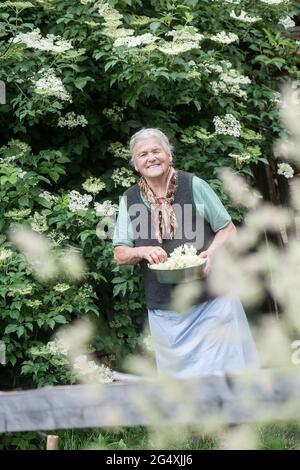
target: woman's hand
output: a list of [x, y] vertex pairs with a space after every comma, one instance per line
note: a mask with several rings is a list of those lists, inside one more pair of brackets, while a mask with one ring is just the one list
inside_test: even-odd
[[168, 256], [166, 252], [161, 247], [157, 246], [144, 246], [146, 247], [141, 247], [139, 248], [141, 257], [145, 259], [151, 264], [155, 264], [166, 261], [166, 260]]
[[204, 272], [205, 276], [206, 275], [210, 272], [211, 268], [211, 252], [208, 250], [201, 252], [198, 256], [201, 258], [206, 259], [206, 264], [203, 272]]

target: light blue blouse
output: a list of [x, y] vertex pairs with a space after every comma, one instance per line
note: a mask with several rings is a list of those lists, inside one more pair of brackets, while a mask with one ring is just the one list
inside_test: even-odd
[[[206, 220], [210, 225], [213, 231], [215, 232], [227, 226], [231, 222], [231, 217], [216, 194], [212, 189], [207, 182], [193, 174], [192, 183], [192, 192], [195, 204], [199, 207], [204, 207], [204, 216]], [[126, 245], [132, 247], [134, 246], [134, 237], [130, 218], [128, 214], [124, 197], [122, 197], [119, 204], [117, 221], [115, 226], [113, 240], [113, 245]], [[146, 199], [143, 199], [145, 204], [147, 205]]]

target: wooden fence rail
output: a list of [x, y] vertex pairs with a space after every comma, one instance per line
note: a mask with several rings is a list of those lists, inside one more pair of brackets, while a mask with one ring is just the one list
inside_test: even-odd
[[203, 377], [196, 380], [180, 380], [168, 383], [149, 379], [141, 379], [126, 383], [122, 382], [100, 385], [51, 386], [33, 390], [0, 392], [0, 432], [30, 431], [93, 427], [148, 425], [161, 420], [166, 423], [184, 422], [189, 423], [204, 423], [208, 417], [217, 416], [223, 419], [225, 424], [236, 424], [274, 420], [300, 419], [300, 375], [297, 366], [290, 369], [266, 370], [257, 371], [251, 377], [242, 375], [219, 375]]

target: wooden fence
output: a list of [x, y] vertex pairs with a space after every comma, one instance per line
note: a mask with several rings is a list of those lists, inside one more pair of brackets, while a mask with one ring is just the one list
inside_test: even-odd
[[95, 385], [51, 386], [33, 390], [0, 392], [0, 432], [32, 431], [74, 428], [148, 425], [159, 422], [170, 423], [205, 423], [205, 419], [215, 416], [223, 420], [224, 424], [236, 424], [274, 420], [300, 419], [300, 376], [298, 367], [287, 369], [260, 370], [250, 377], [243, 375], [219, 375], [203, 377], [196, 380], [181, 380], [169, 382], [137, 378], [129, 382], [118, 382], [99, 386]]

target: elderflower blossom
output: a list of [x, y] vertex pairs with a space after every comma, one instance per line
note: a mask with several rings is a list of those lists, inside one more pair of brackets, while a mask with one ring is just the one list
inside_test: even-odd
[[74, 190], [68, 194], [68, 199], [69, 203], [68, 207], [71, 212], [75, 212], [79, 210], [87, 210], [88, 208], [89, 202], [93, 201], [92, 200], [92, 196], [87, 194], [83, 195], [78, 192]]
[[232, 32], [227, 33], [224, 31], [220, 31], [222, 32], [215, 34], [217, 35], [210, 36], [210, 39], [213, 41], [223, 44], [229, 44], [231, 43], [239, 40], [239, 37], [234, 33], [230, 33]]
[[124, 116], [123, 112], [125, 108], [121, 107], [117, 105], [115, 105], [111, 108], [104, 108], [102, 112], [110, 121], [115, 122], [115, 123], [120, 122], [123, 120]]
[[114, 47], [120, 47], [125, 46], [130, 48], [131, 47], [135, 47], [142, 46], [148, 44], [152, 44], [159, 39], [150, 33], [145, 33], [145, 34], [138, 36], [127, 36], [118, 38], [113, 44]]
[[11, 257], [13, 253], [12, 250], [7, 249], [4, 249], [0, 250], [0, 264], [7, 259]]
[[27, 295], [31, 294], [33, 289], [32, 286], [28, 285], [27, 286], [17, 287], [18, 286], [12, 287], [10, 288], [8, 294], [6, 294], [10, 297], [12, 297], [16, 294], [23, 295]]
[[104, 189], [106, 188], [106, 186], [104, 182], [103, 182], [98, 178], [93, 177], [89, 177], [82, 185], [83, 189], [89, 193], [96, 195]]
[[108, 28], [104, 28], [102, 32], [108, 37], [112, 38], [113, 39], [123, 38], [129, 36], [133, 36], [135, 32], [133, 29], [118, 28], [106, 27]]
[[60, 117], [58, 121], [58, 127], [62, 127], [60, 128], [66, 127], [70, 129], [72, 129], [79, 126], [84, 127], [88, 124], [88, 122], [84, 115], [80, 114], [77, 115], [73, 112], [68, 112], [64, 117]]
[[118, 142], [113, 142], [108, 146], [108, 150], [114, 157], [126, 160], [128, 160], [130, 156], [130, 152], [129, 151], [122, 143]]
[[159, 47], [158, 46], [158, 50], [167, 55], [178, 55], [193, 49], [198, 48], [200, 47], [197, 41], [190, 41], [188, 42], [181, 42], [183, 43], [177, 42], [165, 42], [165, 44]]
[[75, 359], [74, 364], [74, 369], [79, 375], [83, 376], [90, 381], [102, 383], [111, 383], [113, 380], [113, 375], [111, 369], [106, 366], [102, 364], [98, 366], [95, 361], [89, 361], [86, 355], [80, 355]]
[[11, 219], [18, 220], [22, 219], [26, 217], [31, 213], [31, 209], [14, 209], [4, 213], [4, 216]]
[[251, 83], [250, 78], [246, 76], [238, 74], [236, 70], [232, 69], [226, 72], [222, 72], [219, 77], [219, 81], [213, 81], [211, 84], [213, 91], [215, 95], [219, 95], [221, 93], [225, 93], [236, 96], [240, 97], [243, 99], [247, 99], [247, 93], [239, 87], [242, 85], [247, 85]]
[[33, 231], [39, 232], [43, 232], [48, 230], [47, 218], [43, 215], [42, 215], [37, 212], [35, 212], [33, 217], [31, 220], [31, 227]]
[[238, 17], [235, 13], [233, 9], [230, 13], [230, 17], [234, 19], [239, 20], [243, 22], [250, 23], [254, 23], [258, 21], [261, 21], [261, 17], [257, 17], [249, 16], [243, 9]]
[[107, 200], [102, 203], [95, 202], [94, 206], [96, 213], [97, 216], [114, 216], [116, 213], [118, 209], [118, 207], [117, 205], [112, 203], [110, 200]]
[[70, 289], [70, 285], [65, 283], [59, 283], [61, 284], [56, 284], [53, 288], [55, 291], [60, 293]]
[[57, 246], [61, 245], [61, 243], [67, 240], [69, 240], [69, 238], [63, 234], [62, 233], [58, 233], [53, 230], [51, 232], [47, 234], [47, 235], [51, 241], [53, 246]]
[[283, 17], [279, 19], [279, 24], [280, 24], [286, 29], [295, 27], [295, 23], [288, 15], [287, 17]]
[[213, 120], [215, 127], [215, 133], [218, 134], [229, 135], [237, 137], [239, 137], [241, 132], [241, 125], [237, 119], [231, 114], [226, 114], [226, 115], [222, 117], [218, 116], [215, 116]]
[[171, 36], [175, 42], [182, 41], [188, 41], [196, 42], [201, 41], [204, 37], [205, 36], [197, 32], [196, 28], [192, 27], [182, 27], [182, 28], [170, 31], [165, 34], [167, 37]]
[[43, 69], [39, 72], [42, 74], [42, 77], [38, 79], [35, 83], [35, 90], [37, 94], [48, 96], [54, 96], [64, 101], [72, 102], [71, 96], [66, 90], [63, 84], [61, 79], [55, 75], [54, 71], [50, 69], [48, 70]]
[[38, 300], [28, 300], [25, 302], [26, 306], [33, 308], [37, 308], [43, 304], [43, 302]]
[[134, 183], [136, 182], [136, 178], [134, 174], [131, 170], [124, 167], [119, 168], [114, 170], [112, 175], [112, 179], [114, 182], [115, 187], [119, 185], [120, 186], [125, 187], [129, 187]]
[[46, 347], [49, 353], [56, 355], [67, 356], [68, 354], [68, 349], [63, 341], [58, 339], [53, 340], [55, 341], [51, 341], [47, 343]]
[[276, 4], [285, 3], [290, 0], [260, 0], [264, 3], [266, 3], [270, 5]]
[[156, 264], [151, 266], [152, 269], [166, 269], [171, 270], [190, 267], [197, 266], [204, 264], [205, 260], [197, 255], [197, 249], [192, 245], [184, 244], [174, 249], [170, 255], [165, 262]]
[[55, 52], [59, 53], [64, 52], [68, 50], [73, 48], [70, 42], [58, 36], [57, 38], [54, 34], [49, 34], [45, 37], [46, 38], [42, 37], [40, 29], [38, 28], [26, 33], [19, 33], [13, 38], [11, 40], [12, 43], [25, 43], [28, 48], [39, 49], [39, 50]]
[[39, 194], [39, 197], [44, 199], [51, 205], [56, 202], [57, 202], [58, 198], [57, 197], [46, 190]]
[[288, 179], [293, 177], [294, 175], [294, 171], [292, 167], [287, 163], [281, 163], [277, 165], [278, 170], [277, 173], [280, 175], [282, 175], [286, 178]]
[[251, 159], [251, 155], [247, 153], [238, 154], [230, 153], [229, 156], [235, 160], [237, 164], [241, 164], [247, 162]]

